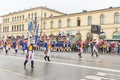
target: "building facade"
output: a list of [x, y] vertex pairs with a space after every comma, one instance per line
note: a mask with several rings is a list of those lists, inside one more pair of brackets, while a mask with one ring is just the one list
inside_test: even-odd
[[[34, 20], [36, 19], [38, 24], [40, 24], [39, 29], [39, 33], [49, 35], [51, 34], [56, 35], [60, 34], [65, 35], [69, 34], [70, 35], [75, 35], [78, 33], [80, 33], [81, 39], [84, 40], [85, 40], [91, 36], [94, 38], [92, 39], [96, 38], [113, 39], [120, 39], [120, 7], [118, 7], [112, 8], [112, 7], [105, 9], [97, 10], [93, 11], [89, 11], [83, 10], [83, 12], [70, 14], [66, 14], [55, 10], [44, 7], [37, 7], [39, 8], [35, 8], [22, 11], [11, 13], [10, 13], [6, 15], [1, 16], [3, 22], [2, 23], [0, 27], [0, 36], [2, 37], [6, 35], [9, 36], [22, 36], [22, 35], [26, 36], [26, 31], [27, 33], [29, 23], [31, 19]], [[99, 36], [91, 33], [91, 25], [97, 25], [101, 26], [101, 33]]]

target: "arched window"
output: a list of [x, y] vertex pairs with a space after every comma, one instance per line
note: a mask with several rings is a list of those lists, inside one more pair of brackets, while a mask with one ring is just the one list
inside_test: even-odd
[[0, 34], [1, 32], [1, 26], [0, 28]]
[[120, 39], [120, 32], [118, 31], [117, 31], [113, 33], [113, 37], [111, 38], [116, 39]]
[[20, 19], [21, 21], [21, 17], [20, 15]]
[[78, 17], [77, 20], [77, 26], [80, 26], [81, 22], [80, 17]]
[[69, 30], [69, 35], [72, 36], [73, 34], [73, 30]]
[[21, 25], [20, 23], [19, 30], [20, 32], [21, 30]]
[[52, 20], [50, 23], [50, 28], [53, 29], [54, 23]]
[[105, 19], [105, 15], [103, 13], [100, 17], [100, 24], [104, 24]]
[[62, 22], [61, 20], [58, 20], [58, 28], [61, 28]]
[[19, 21], [19, 16], [17, 16], [17, 21]]
[[17, 32], [19, 29], [19, 25], [17, 25]]
[[90, 16], [88, 16], [88, 25], [89, 27], [92, 23], [92, 17]]
[[9, 25], [7, 28], [7, 32], [9, 32]]
[[46, 11], [44, 14], [44, 18], [48, 17], [47, 16]]
[[16, 24], [14, 27], [14, 31], [16, 31]]
[[24, 31], [24, 24], [22, 24], [22, 31]]
[[119, 20], [120, 17], [118, 12], [117, 11], [114, 15], [114, 22], [115, 24], [119, 23], [119, 22], [120, 18]]
[[24, 16], [23, 14], [23, 21], [25, 17]]
[[16, 18], [15, 16], [15, 20], [16, 22]]
[[65, 31], [63, 31], [65, 30], [61, 31], [61, 36], [65, 36]]
[[14, 30], [13, 31], [14, 27], [15, 26], [12, 26], [12, 33]]
[[106, 35], [105, 32], [103, 32], [99, 35], [99, 39], [106, 39]]
[[35, 17], [37, 17], [37, 12], [35, 12]]
[[90, 41], [93, 40], [93, 34], [89, 32], [87, 34], [86, 40]]
[[43, 25], [43, 29], [46, 29], [46, 22], [44, 22]]
[[33, 20], [33, 12], [31, 15], [31, 16]]
[[68, 17], [67, 22], [67, 27], [70, 27], [71, 21]]
[[30, 19], [30, 14], [28, 14], [28, 19]]

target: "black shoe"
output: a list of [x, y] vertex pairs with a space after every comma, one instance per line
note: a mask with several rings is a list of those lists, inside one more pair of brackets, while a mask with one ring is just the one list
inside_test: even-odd
[[82, 58], [82, 56], [78, 56], [81, 58]]
[[31, 68], [34, 68], [34, 66], [31, 66]]
[[95, 56], [98, 57], [98, 55]]
[[31, 68], [34, 68], [34, 61], [31, 61]]
[[25, 59], [24, 66], [25, 68], [28, 61], [26, 60]]
[[45, 56], [44, 59], [46, 61], [47, 56]]
[[51, 61], [49, 57], [50, 56], [47, 57], [49, 62]]

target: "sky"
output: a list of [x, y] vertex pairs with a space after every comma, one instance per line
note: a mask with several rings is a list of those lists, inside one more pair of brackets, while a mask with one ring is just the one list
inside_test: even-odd
[[[33, 8], [42, 6], [45, 7], [53, 9], [69, 14], [73, 13], [82, 12], [82, 10], [86, 10], [89, 11], [108, 8], [111, 6], [114, 7], [120, 7], [120, 0], [0, 0], [0, 16], [3, 15], [14, 12], [15, 10], [16, 12], [21, 10]], [[0, 18], [0, 22], [1, 24], [1, 20]]]

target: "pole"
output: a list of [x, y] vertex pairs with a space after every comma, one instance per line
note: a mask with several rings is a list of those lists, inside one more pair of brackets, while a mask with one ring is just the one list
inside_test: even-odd
[[43, 10], [43, 6], [41, 9], [41, 27], [40, 36], [42, 36], [42, 20]]

